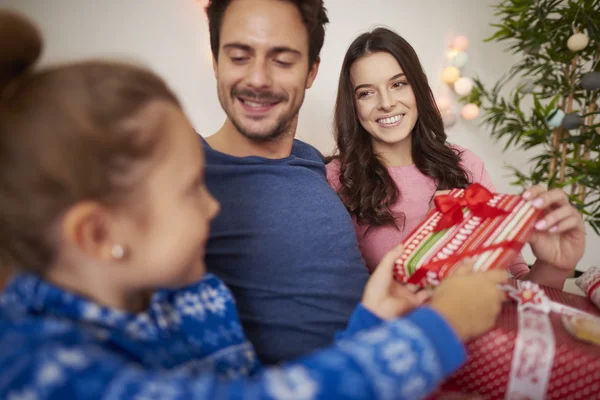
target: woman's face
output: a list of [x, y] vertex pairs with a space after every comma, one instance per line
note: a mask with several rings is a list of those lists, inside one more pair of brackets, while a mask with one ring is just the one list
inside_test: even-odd
[[354, 90], [354, 103], [359, 120], [364, 129], [370, 134], [376, 147], [395, 146], [405, 141], [409, 146], [412, 131], [418, 118], [417, 104], [414, 93], [399, 63], [391, 54], [384, 52], [377, 52], [365, 56], [359, 59], [351, 66], [350, 73], [351, 80]]

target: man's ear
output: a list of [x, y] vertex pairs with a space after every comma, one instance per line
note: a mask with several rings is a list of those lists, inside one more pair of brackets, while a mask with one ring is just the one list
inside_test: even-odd
[[213, 54], [212, 61], [213, 67], [213, 71], [216, 79], [217, 77], [218, 79], [217, 66], [217, 60], [215, 56]]
[[306, 82], [306, 89], [307, 89], [311, 88], [318, 73], [320, 62], [320, 57], [317, 57], [316, 61], [314, 62], [309, 71], [308, 76]]
[[77, 248], [91, 257], [105, 261], [114, 261], [113, 250], [114, 246], [118, 245], [123, 246], [117, 238], [119, 236], [108, 209], [97, 203], [91, 202], [83, 202], [73, 205], [65, 214], [62, 222], [61, 231], [62, 235], [69, 243]]

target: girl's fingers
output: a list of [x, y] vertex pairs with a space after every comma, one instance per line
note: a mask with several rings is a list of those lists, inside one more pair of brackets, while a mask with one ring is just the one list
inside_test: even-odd
[[462, 261], [461, 262], [453, 274], [454, 275], [467, 275], [472, 273], [473, 272], [474, 262], [472, 259], [466, 259]]

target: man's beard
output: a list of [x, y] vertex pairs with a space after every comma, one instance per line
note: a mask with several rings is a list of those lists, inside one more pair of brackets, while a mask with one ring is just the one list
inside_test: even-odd
[[288, 133], [293, 117], [291, 118], [283, 119], [279, 119], [276, 126], [271, 130], [265, 133], [259, 133], [250, 131], [241, 126], [241, 124], [237, 122], [235, 118], [230, 118], [231, 122], [242, 135], [247, 138], [254, 141], [263, 142], [268, 142], [277, 140], [285, 136], [286, 133]]
[[[239, 120], [236, 120], [235, 116], [228, 114], [228, 118], [239, 132], [245, 137], [251, 140], [259, 142], [268, 142], [280, 139], [288, 134], [294, 118], [297, 114], [299, 110], [299, 105], [298, 109], [294, 110], [278, 119], [274, 128], [266, 132], [261, 132], [251, 131], [243, 127]], [[253, 101], [259, 103], [263, 102], [272, 103], [282, 103], [289, 100], [288, 96], [284, 94], [279, 94], [267, 91], [255, 91], [248, 89], [239, 90], [232, 87], [231, 94], [232, 104], [240, 97], [246, 100]]]

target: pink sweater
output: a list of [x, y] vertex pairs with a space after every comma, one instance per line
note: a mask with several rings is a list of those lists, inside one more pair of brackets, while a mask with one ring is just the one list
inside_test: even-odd
[[[430, 207], [430, 201], [436, 190], [434, 181], [420, 172], [415, 165], [400, 167], [389, 167], [388, 171], [400, 190], [400, 200], [390, 209], [396, 215], [405, 214], [405, 223], [399, 230], [392, 226], [374, 227], [366, 234], [367, 226], [359, 226], [353, 216], [354, 223], [360, 248], [369, 270], [373, 272], [385, 253], [402, 241], [424, 218]], [[496, 191], [485, 168], [483, 161], [472, 152], [458, 146], [453, 146], [462, 152], [462, 166], [469, 174], [473, 183], [480, 183], [491, 191]], [[335, 160], [327, 165], [327, 179], [336, 192], [340, 189], [339, 172], [339, 161]], [[517, 278], [529, 273], [529, 268], [520, 254], [510, 266], [510, 273]]]

